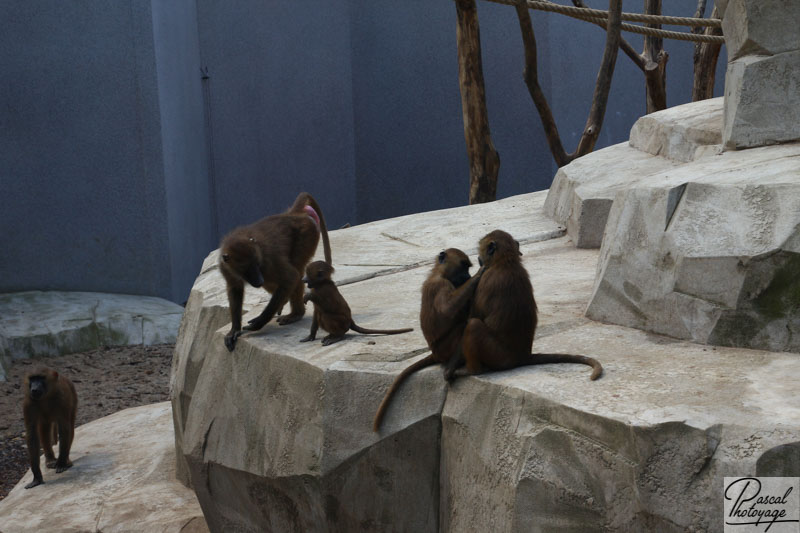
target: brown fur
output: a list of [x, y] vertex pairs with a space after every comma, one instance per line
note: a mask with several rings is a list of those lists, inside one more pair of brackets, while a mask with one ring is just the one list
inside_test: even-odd
[[[257, 331], [270, 321], [283, 307], [286, 302], [290, 302], [291, 310], [289, 315], [280, 316], [277, 321], [282, 326], [299, 320], [305, 313], [302, 278], [304, 269], [315, 253], [321, 232], [326, 262], [331, 263], [331, 254], [327, 230], [322, 211], [312, 196], [304, 192], [299, 194], [291, 208], [285, 213], [267, 217], [252, 224], [234, 229], [221, 242], [220, 269], [226, 281], [231, 317], [231, 329], [225, 337], [225, 346], [232, 352], [238, 338], [245, 331]], [[245, 281], [255, 287], [262, 287], [273, 295], [260, 315], [252, 320], [242, 329], [241, 322]], [[305, 209], [306, 205], [312, 207], [319, 217], [319, 228]]]
[[[40, 466], [39, 450], [43, 447], [47, 468], [55, 468], [58, 474], [72, 466], [69, 455], [73, 439], [77, 408], [77, 396], [73, 382], [52, 369], [42, 368], [24, 377], [24, 389], [23, 412], [26, 430], [26, 439], [31, 469], [33, 473], [33, 481], [24, 487], [28, 489], [44, 483]], [[55, 457], [51, 446], [57, 441], [59, 445], [59, 456]]]
[[460, 350], [461, 340], [468, 316], [470, 302], [478, 282], [482, 274], [482, 270], [470, 279], [469, 269], [472, 265], [467, 255], [459, 249], [451, 248], [440, 253], [434, 266], [422, 287], [420, 322], [423, 333], [432, 353], [408, 367], [397, 376], [380, 405], [374, 419], [373, 430], [378, 431], [391, 397], [402, 382], [410, 375], [420, 369], [439, 363], [446, 364], [445, 377], [450, 380], [457, 365], [462, 358]]
[[359, 326], [352, 320], [351, 311], [346, 301], [338, 290], [331, 278], [334, 269], [330, 264], [323, 261], [315, 261], [306, 267], [306, 276], [303, 280], [311, 290], [303, 298], [304, 302], [312, 301], [314, 305], [314, 315], [309, 335], [300, 342], [314, 341], [319, 327], [329, 333], [322, 341], [322, 345], [330, 345], [343, 339], [346, 332], [350, 330], [365, 334], [398, 334], [413, 331], [413, 328], [408, 328], [392, 330], [384, 330], [366, 329]]
[[566, 354], [530, 354], [537, 324], [537, 308], [528, 274], [520, 259], [519, 244], [506, 232], [495, 230], [481, 239], [479, 247], [479, 259], [486, 270], [476, 289], [468, 322], [463, 337], [462, 347], [468, 372], [473, 374], [488, 370], [505, 370], [520, 366], [553, 363], [576, 363], [585, 364], [594, 367], [590, 379], [595, 380], [602, 374], [602, 366], [595, 359], [583, 356]]

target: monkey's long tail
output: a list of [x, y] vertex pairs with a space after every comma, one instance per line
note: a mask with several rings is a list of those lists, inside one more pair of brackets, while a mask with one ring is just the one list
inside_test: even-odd
[[390, 399], [401, 383], [411, 374], [417, 371], [437, 363], [433, 358], [433, 354], [429, 354], [428, 356], [412, 364], [401, 372], [394, 381], [384, 397], [374, 417], [373, 428], [374, 433], [378, 431], [385, 412], [388, 407]]
[[381, 330], [369, 329], [363, 328], [352, 322], [349, 328], [359, 333], [366, 334], [387, 334], [387, 335], [404, 333], [408, 332], [413, 331], [413, 328], [407, 328], [391, 330]]
[[328, 235], [327, 228], [322, 210], [321, 209], [316, 201], [310, 194], [307, 193], [307, 203], [318, 213], [320, 224], [320, 231], [322, 235], [323, 245], [325, 260], [329, 265], [332, 265], [331, 250]]
[[568, 354], [548, 354], [534, 353], [529, 361], [525, 362], [524, 365], [535, 365], [561, 363], [573, 363], [591, 366], [593, 370], [589, 380], [596, 380], [603, 374], [603, 368], [599, 361], [593, 358], [585, 356]]

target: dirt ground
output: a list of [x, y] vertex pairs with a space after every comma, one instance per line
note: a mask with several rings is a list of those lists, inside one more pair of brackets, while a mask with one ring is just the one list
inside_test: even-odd
[[5, 383], [0, 381], [0, 501], [4, 498], [26, 472], [29, 467], [25, 439], [25, 431], [21, 407], [23, 395], [21, 386], [23, 375], [42, 365], [55, 369], [74, 382], [78, 396], [77, 426], [126, 408], [160, 402], [168, 399], [169, 375], [174, 345], [108, 347], [87, 352], [43, 359], [15, 361]]

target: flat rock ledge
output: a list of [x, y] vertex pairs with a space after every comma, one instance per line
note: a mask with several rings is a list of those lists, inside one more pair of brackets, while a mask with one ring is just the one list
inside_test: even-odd
[[45, 532], [64, 532], [121, 533], [125, 532], [200, 533], [209, 532], [194, 493], [176, 481], [173, 428], [169, 401], [156, 404], [128, 409], [77, 427], [71, 457], [74, 467], [58, 475], [42, 466], [45, 484], [25, 491], [24, 486], [33, 479], [30, 470], [0, 504], [0, 529], [4, 533]]
[[[542, 215], [545, 193], [534, 193], [497, 202], [382, 221], [331, 233], [335, 275], [358, 323], [367, 327], [415, 327], [412, 333], [394, 336], [353, 336], [332, 346], [298, 342], [308, 331], [311, 316], [283, 328], [271, 322], [260, 332], [243, 336], [232, 354], [222, 346], [229, 322], [224, 282], [216, 267], [216, 253], [210, 254], [191, 293], [175, 350], [171, 387], [179, 479], [193, 486], [211, 531], [666, 531], [722, 531], [722, 477], [741, 475], [800, 475], [800, 398], [795, 394], [800, 372], [800, 357], [794, 353], [710, 347], [589, 320], [583, 314], [592, 293], [599, 251], [575, 248], [565, 231]], [[446, 246], [460, 247], [474, 257], [477, 239], [498, 226], [520, 239], [524, 262], [532, 278], [541, 315], [534, 350], [592, 354], [604, 363], [605, 375], [590, 383], [586, 366], [548, 365], [458, 379], [452, 387], [445, 385], [439, 368], [428, 368], [409, 378], [395, 397], [379, 434], [371, 431], [372, 418], [383, 395], [399, 372], [426, 352], [418, 322], [420, 288], [437, 253]], [[254, 317], [267, 298], [248, 289], [246, 307]]]
[[14, 359], [53, 356], [90, 350], [105, 346], [171, 343], [175, 342], [183, 311], [181, 306], [158, 297], [86, 292], [28, 291], [24, 292], [0, 294], [0, 380], [5, 380], [6, 370]]

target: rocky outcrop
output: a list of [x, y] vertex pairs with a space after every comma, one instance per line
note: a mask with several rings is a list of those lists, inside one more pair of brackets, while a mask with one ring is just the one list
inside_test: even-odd
[[[336, 279], [352, 280], [340, 287], [358, 322], [377, 327], [418, 326], [419, 291], [435, 254], [445, 246], [459, 246], [473, 255], [478, 238], [499, 225], [521, 240], [524, 263], [530, 273], [541, 315], [535, 351], [592, 354], [603, 362], [606, 374], [594, 383], [581, 365], [550, 365], [458, 379], [453, 387], [445, 386], [438, 368], [425, 369], [407, 380], [393, 401], [380, 433], [371, 432], [372, 416], [389, 384], [402, 369], [423, 355], [425, 343], [419, 331], [398, 336], [352, 336], [339, 344], [299, 343], [310, 324], [310, 317], [288, 326], [267, 325], [261, 333], [245, 335], [231, 354], [221, 341], [229, 325], [223, 283], [211, 255], [193, 289], [175, 351], [172, 389], [176, 442], [183, 478], [193, 485], [212, 531], [568, 531], [721, 531], [721, 475], [750, 475], [760, 471], [791, 472], [800, 437], [800, 399], [794, 393], [798, 355], [709, 347], [588, 320], [583, 314], [593, 288], [598, 250], [576, 249], [560, 228], [542, 217], [543, 192], [489, 204], [405, 217], [331, 232]], [[248, 289], [249, 307], [264, 305]]]
[[602, 247], [595, 286], [587, 311], [588, 318], [637, 328], [702, 343], [774, 350], [800, 351], [800, 297], [796, 286], [800, 235], [800, 144], [762, 147], [740, 152], [722, 152], [719, 145], [722, 111], [721, 98], [682, 106], [642, 117], [632, 128], [630, 145], [622, 144], [592, 153], [560, 169], [545, 201], [545, 212], [563, 225], [578, 247]]
[[723, 143], [727, 149], [746, 148], [800, 139], [800, 38], [797, 31], [800, 26], [800, 3], [792, 0], [727, 0], [724, 7], [723, 28], [729, 61], [725, 85], [725, 105]]
[[196, 498], [191, 491], [175, 480], [174, 439], [169, 402], [128, 409], [76, 428], [71, 456], [73, 467], [58, 475], [43, 466], [45, 484], [28, 490], [23, 487], [32, 480], [30, 470], [0, 504], [0, 529], [5, 533], [42, 532], [46, 531], [123, 532], [203, 533], [208, 531]]
[[[726, 76], [723, 141], [726, 149], [739, 149], [800, 140], [800, 49], [769, 56], [748, 55], [729, 63]], [[800, 27], [800, 21], [795, 21], [795, 27]]]
[[721, 150], [721, 133], [723, 113], [723, 98], [718, 98], [679, 106], [644, 116], [637, 120], [631, 131], [630, 141], [588, 154], [559, 169], [549, 190], [544, 206], [544, 213], [566, 227], [576, 246], [582, 248], [600, 248], [608, 215], [617, 192], [641, 186], [653, 186], [663, 182], [677, 169], [687, 163], [718, 154]]
[[[216, 252], [209, 257], [191, 293], [173, 361], [172, 396], [181, 479], [191, 481], [212, 530], [285, 531], [373, 530], [390, 531], [436, 531], [438, 526], [440, 413], [447, 389], [438, 369], [428, 369], [406, 381], [388, 412], [381, 433], [372, 433], [371, 420], [386, 390], [398, 372], [423, 355], [426, 345], [417, 324], [420, 288], [434, 258], [445, 246], [458, 246], [473, 253], [479, 237], [488, 232], [487, 213], [494, 207], [504, 214], [504, 226], [524, 243], [561, 237], [565, 231], [539, 213], [543, 194], [506, 199], [493, 206], [479, 206], [470, 212], [455, 209], [384, 221], [330, 233], [336, 277], [357, 323], [370, 328], [415, 326], [414, 333], [392, 336], [353, 336], [332, 346], [298, 342], [309, 332], [310, 316], [285, 328], [269, 323], [262, 332], [241, 337], [233, 354], [228, 352], [221, 341], [229, 323], [224, 281], [216, 268]], [[265, 305], [267, 293], [247, 290], [246, 308]]]
[[183, 311], [183, 307], [157, 297], [82, 292], [29, 291], [17, 293], [0, 294], [0, 380], [4, 380], [6, 371], [12, 360], [22, 358], [52, 356], [91, 350], [103, 346], [170, 343], [175, 342]]
[[708, 158], [655, 177], [649, 186], [641, 185], [618, 193], [608, 219], [594, 291], [586, 313], [589, 318], [633, 327], [703, 343], [775, 350], [800, 351], [800, 154], [800, 145], [795, 144], [732, 152]]

